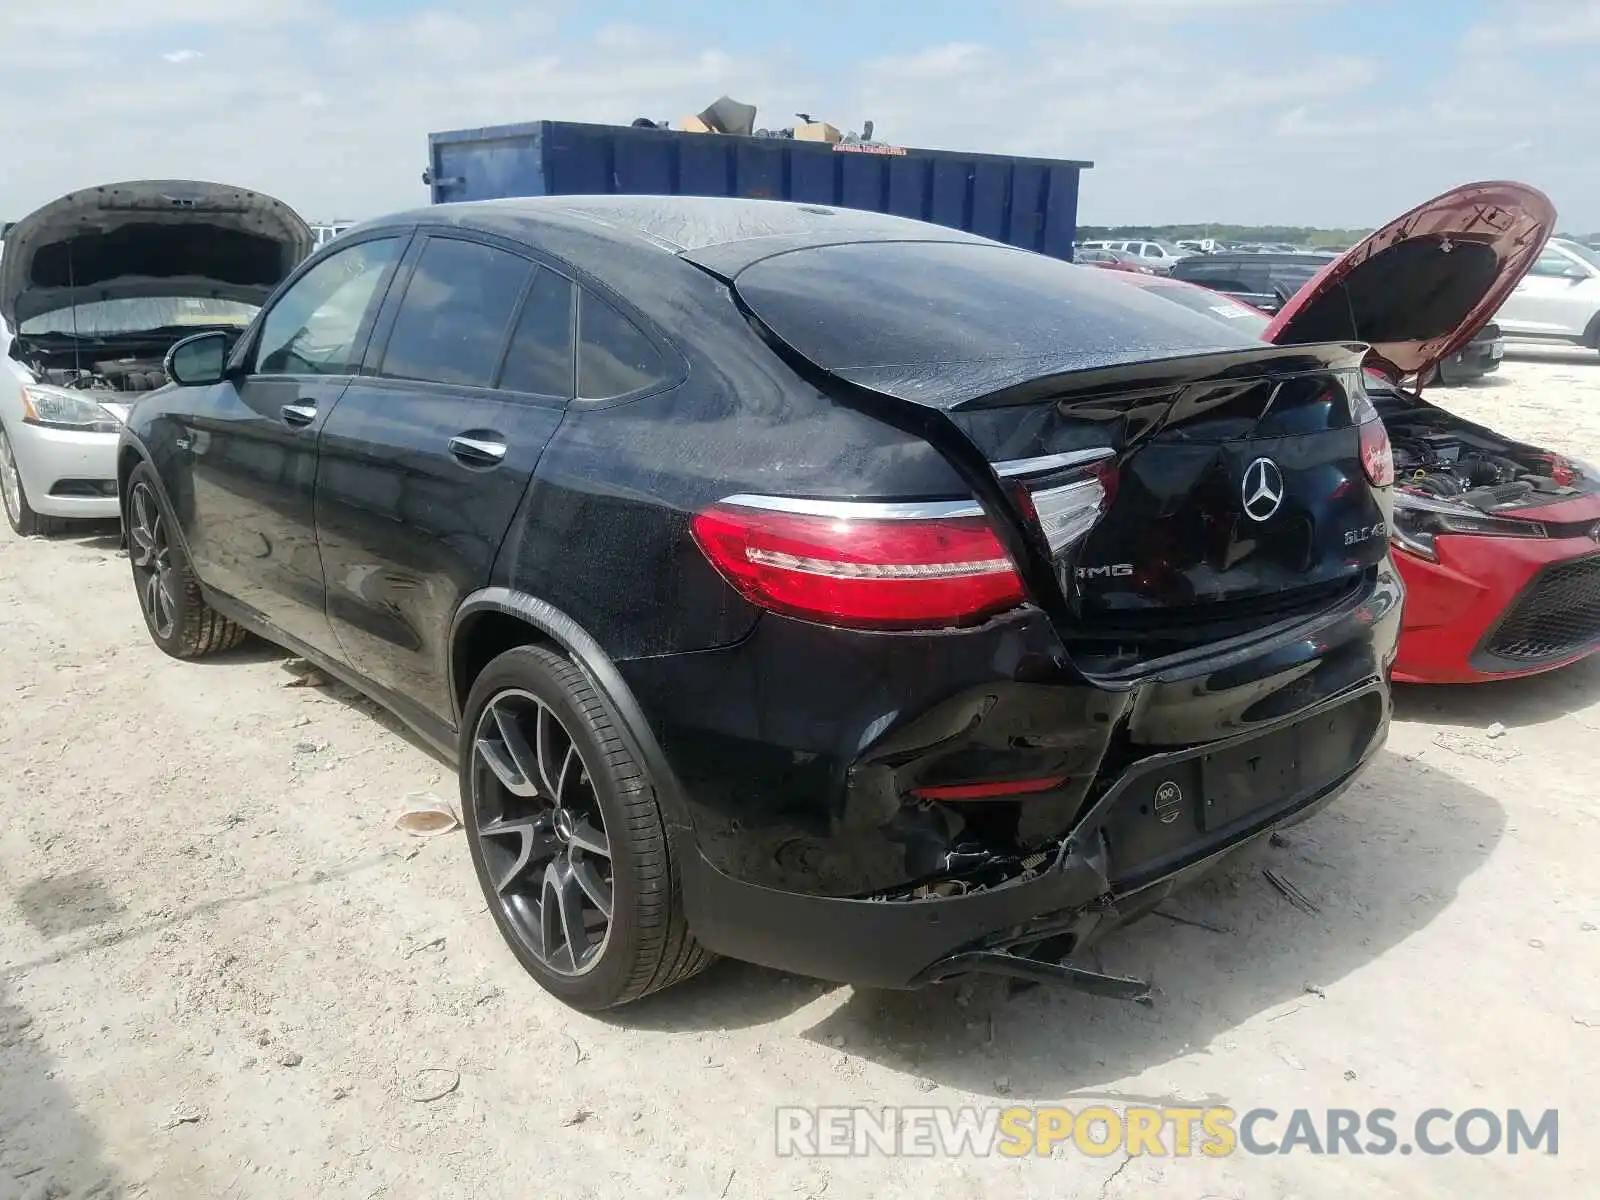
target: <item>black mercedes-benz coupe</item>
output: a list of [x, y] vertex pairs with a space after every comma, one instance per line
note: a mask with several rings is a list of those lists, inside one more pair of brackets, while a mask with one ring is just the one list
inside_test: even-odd
[[206, 332], [171, 350], [171, 387], [144, 396], [128, 419], [118, 474], [135, 586], [154, 641], [179, 658], [230, 647], [251, 631], [296, 651], [388, 707], [456, 760], [473, 864], [505, 940], [543, 987], [583, 1009], [617, 1005], [688, 977], [717, 953], [847, 983], [900, 988], [983, 970], [1140, 1000], [1147, 985], [1074, 966], [1073, 955], [1245, 842], [1306, 815], [1342, 791], [1384, 740], [1402, 591], [1387, 555], [1392, 467], [1386, 435], [1362, 387], [1361, 345], [1274, 347], [1090, 270], [920, 222], [827, 207], [709, 198], [595, 197], [443, 205], [358, 226], [301, 265], [239, 339]]

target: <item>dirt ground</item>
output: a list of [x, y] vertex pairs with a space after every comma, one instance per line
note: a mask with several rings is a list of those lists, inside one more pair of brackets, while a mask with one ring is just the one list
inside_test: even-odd
[[[147, 639], [115, 538], [94, 533], [22, 542], [5, 534], [0, 557], [0, 1199], [70, 1196], [184, 1198], [421, 1197], [1134, 1197], [1156, 1192], [1215, 1198], [1591, 1195], [1600, 1068], [1600, 752], [1600, 660], [1531, 681], [1468, 689], [1402, 689], [1389, 748], [1343, 802], [1183, 896], [1170, 910], [1197, 925], [1152, 917], [1103, 946], [1104, 967], [1154, 977], [1162, 993], [1153, 1011], [1072, 994], [970, 982], [914, 994], [859, 993], [725, 962], [678, 990], [599, 1020], [547, 1000], [503, 949], [476, 889], [462, 836], [416, 841], [391, 826], [403, 796], [429, 789], [453, 800], [454, 775], [363, 701], [335, 691], [290, 686], [283, 654], [259, 645], [197, 665], [165, 659]], [[1080, 1107], [1095, 1100], [1395, 1109], [1405, 1120], [1429, 1107], [1561, 1110], [1560, 1155], [1168, 1158], [802, 1159], [773, 1154], [776, 1104], [961, 1105], [1037, 1101]], [[1509, 362], [1497, 378], [1448, 393], [1454, 407], [1509, 431], [1600, 463], [1600, 357], [1544, 354]], [[1262, 875], [1268, 867], [1298, 887], [1317, 911], [1291, 905]]]

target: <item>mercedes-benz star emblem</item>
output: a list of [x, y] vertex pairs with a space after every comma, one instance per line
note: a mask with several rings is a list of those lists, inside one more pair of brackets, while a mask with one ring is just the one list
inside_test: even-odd
[[1254, 521], [1263, 522], [1272, 517], [1281, 506], [1285, 489], [1280, 469], [1273, 460], [1263, 457], [1252, 461], [1243, 473], [1242, 490], [1244, 512]]

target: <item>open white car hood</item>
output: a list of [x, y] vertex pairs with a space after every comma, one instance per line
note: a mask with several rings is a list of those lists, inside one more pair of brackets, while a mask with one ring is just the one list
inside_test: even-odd
[[31, 318], [97, 301], [154, 297], [215, 298], [259, 305], [311, 250], [313, 238], [308, 226], [289, 206], [271, 196], [215, 183], [155, 180], [110, 184], [70, 193], [18, 221], [5, 237], [5, 253], [0, 259], [0, 314], [15, 333]]

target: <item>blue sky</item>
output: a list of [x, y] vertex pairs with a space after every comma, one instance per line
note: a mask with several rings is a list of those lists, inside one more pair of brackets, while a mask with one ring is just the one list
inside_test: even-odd
[[1080, 206], [1085, 223], [1208, 221], [1373, 225], [1456, 183], [1509, 176], [1546, 189], [1570, 231], [1600, 232], [1600, 0], [1001, 0], [988, 6], [942, 0], [816, 1], [779, 7], [715, 0], [677, 10], [641, 0], [455, 0], [56, 0], [0, 6], [0, 154], [0, 216], [12, 218], [70, 189], [108, 180], [156, 176], [212, 178], [268, 190], [315, 217], [366, 216], [422, 202], [428, 131], [544, 118], [626, 122], [639, 115], [677, 119], [725, 92], [759, 107], [758, 124], [783, 124], [804, 109], [851, 128], [872, 117], [881, 136], [903, 144], [1091, 159]]

